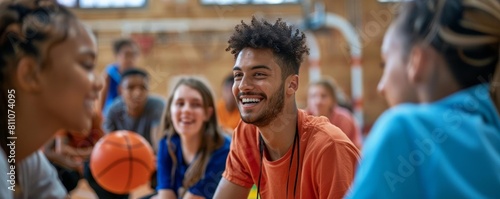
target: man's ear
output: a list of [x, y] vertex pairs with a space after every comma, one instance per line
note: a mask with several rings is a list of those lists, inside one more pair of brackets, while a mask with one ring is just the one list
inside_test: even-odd
[[424, 81], [428, 68], [428, 59], [431, 59], [430, 58], [427, 51], [425, 46], [419, 45], [415, 45], [412, 49], [408, 56], [408, 77], [410, 82], [414, 84]]
[[21, 89], [28, 91], [38, 92], [41, 88], [41, 83], [42, 85], [40, 74], [41, 76], [39, 65], [35, 58], [30, 56], [23, 56], [19, 61], [16, 69], [15, 70], [15, 74], [17, 81], [17, 83]]
[[287, 95], [291, 95], [295, 93], [298, 90], [299, 86], [299, 79], [298, 75], [295, 74], [287, 78], [290, 79], [287, 82], [286, 93]]

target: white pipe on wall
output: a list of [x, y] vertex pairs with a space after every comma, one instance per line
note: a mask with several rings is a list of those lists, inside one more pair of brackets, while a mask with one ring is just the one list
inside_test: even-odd
[[362, 53], [361, 49], [361, 41], [359, 36], [355, 29], [347, 20], [340, 16], [330, 13], [326, 13], [326, 26], [331, 28], [335, 28], [341, 32], [347, 41], [350, 47], [351, 63], [351, 78], [352, 98], [353, 102], [354, 114], [359, 123], [362, 128], [364, 124], [363, 115], [363, 83], [361, 61], [361, 57]]
[[307, 31], [305, 31], [307, 45], [309, 48], [309, 55], [308, 59], [309, 63], [309, 81], [311, 82], [319, 80], [321, 78], [320, 57], [321, 54], [319, 44], [318, 46], [317, 40], [313, 32]]

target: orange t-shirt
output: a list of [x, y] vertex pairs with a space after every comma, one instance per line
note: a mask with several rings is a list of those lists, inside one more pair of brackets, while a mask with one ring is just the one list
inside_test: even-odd
[[354, 118], [350, 112], [346, 109], [342, 107], [338, 106], [336, 106], [333, 110], [331, 115], [330, 118], [330, 122], [340, 128], [355, 145], [356, 146], [360, 149], [361, 149], [362, 145], [362, 137], [361, 132], [356, 123]]
[[232, 131], [235, 129], [238, 124], [240, 120], [240, 114], [237, 107], [234, 111], [230, 112], [227, 111], [225, 106], [225, 102], [223, 100], [219, 100], [217, 103], [217, 114], [221, 126], [226, 129], [230, 129]]
[[[358, 150], [340, 129], [331, 124], [325, 117], [317, 117], [309, 115], [304, 111], [298, 110], [298, 124], [300, 140], [300, 167], [297, 185], [296, 198], [307, 199], [322, 198], [342, 198], [347, 191], [354, 177], [355, 169], [360, 156]], [[260, 156], [258, 138], [258, 129], [253, 125], [240, 122], [233, 135], [230, 152], [227, 160], [226, 167], [223, 177], [234, 184], [249, 188], [254, 184], [258, 184], [260, 169]], [[275, 161], [269, 161], [266, 154], [262, 161], [263, 162], [260, 193], [263, 199], [286, 198], [287, 181], [289, 177], [288, 192], [289, 198], [293, 198], [294, 184], [297, 165], [297, 147], [294, 156], [292, 166], [289, 171], [289, 166], [293, 146], [282, 158]]]

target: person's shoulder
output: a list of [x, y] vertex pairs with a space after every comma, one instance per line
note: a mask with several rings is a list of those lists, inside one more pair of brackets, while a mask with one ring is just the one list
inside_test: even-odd
[[106, 120], [110, 118], [111, 117], [115, 117], [121, 114], [125, 111], [126, 107], [126, 105], [122, 97], [117, 97], [110, 105], [108, 110], [106, 114], [105, 113]]
[[319, 117], [310, 115], [306, 115], [303, 120], [302, 128], [303, 132], [301, 133], [304, 137], [301, 142], [306, 142], [306, 153], [311, 155], [311, 159], [322, 160], [325, 155], [329, 157], [344, 158], [349, 158], [358, 159], [360, 155], [358, 149], [342, 131], [336, 126], [330, 123], [327, 117]]
[[367, 137], [365, 145], [371, 145], [368, 143], [384, 143], [394, 145], [406, 142], [419, 134], [425, 133], [425, 129], [426, 121], [432, 121], [433, 119], [428, 117], [434, 112], [433, 108], [419, 105], [417, 104], [406, 104], [398, 105], [387, 110], [381, 114], [373, 126], [368, 137]]
[[[172, 137], [171, 135], [170, 142], [172, 144], [176, 146], [179, 146], [181, 141], [180, 140], [180, 136], [178, 135], [173, 135]], [[168, 139], [168, 135], [166, 135], [162, 137], [159, 142], [160, 142], [160, 145], [167, 146], [169, 143], [167, 142], [169, 138]]]
[[162, 104], [165, 104], [165, 101], [163, 97], [157, 95], [151, 94], [149, 95], [148, 96], [148, 101], [152, 103], [164, 105]]
[[242, 121], [241, 120], [235, 129], [235, 130], [232, 136], [232, 140], [231, 141], [233, 144], [234, 149], [241, 150], [249, 150], [249, 148], [258, 148], [257, 144], [258, 136], [258, 132], [257, 127], [251, 124], [248, 124]]
[[152, 109], [153, 110], [163, 109], [164, 105], [165, 107], [166, 102], [163, 97], [155, 95], [150, 94], [147, 99], [147, 104], [148, 108]]
[[399, 128], [417, 123], [421, 123], [428, 120], [432, 121], [436, 119], [436, 113], [442, 112], [444, 107], [438, 106], [434, 104], [421, 104], [405, 103], [393, 107], [384, 112], [377, 120], [375, 124], [379, 123], [387, 126], [391, 126], [394, 128]]
[[308, 136], [315, 140], [322, 142], [348, 142], [349, 139], [347, 137], [338, 127], [332, 124], [326, 117], [320, 116], [321, 117], [311, 115], [303, 114], [304, 118], [302, 121], [302, 128], [305, 132], [305, 133], [309, 134]]
[[121, 96], [117, 96], [119, 97], [116, 97], [110, 105], [109, 111], [115, 110], [113, 111], [115, 111], [123, 109], [127, 106], [126, 105], [122, 97]]

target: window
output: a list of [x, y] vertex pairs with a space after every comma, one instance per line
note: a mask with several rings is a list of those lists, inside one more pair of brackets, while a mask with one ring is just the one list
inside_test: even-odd
[[410, 1], [412, 0], [378, 0], [378, 2], [383, 3], [394, 3], [399, 2]]
[[110, 8], [138, 8], [146, 6], [147, 0], [58, 0], [59, 3], [68, 7], [87, 9], [91, 9]]
[[295, 4], [299, 3], [299, 0], [200, 0], [202, 5], [240, 5], [255, 4], [259, 5], [266, 4]]

